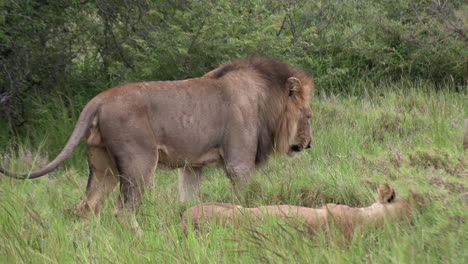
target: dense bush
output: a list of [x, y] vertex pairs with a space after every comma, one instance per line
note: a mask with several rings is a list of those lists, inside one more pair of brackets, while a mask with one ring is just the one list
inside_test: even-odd
[[[198, 76], [214, 68], [224, 61], [254, 53], [272, 56], [300, 66], [312, 73], [320, 90], [345, 93], [360, 93], [355, 83], [364, 80], [378, 84], [383, 81], [403, 79], [426, 79], [437, 84], [450, 82], [458, 89], [465, 88], [468, 56], [466, 25], [468, 6], [461, 1], [445, 1], [444, 5], [436, 1], [410, 0], [383, 1], [379, 0], [320, 0], [316, 1], [298, 0], [278, 1], [274, 0], [244, 1], [221, 0], [217, 1], [203, 0], [149, 0], [139, 1], [117, 0], [74, 0], [70, 1], [50, 0], [23, 0], [0, 2], [0, 125], [7, 127], [1, 133], [22, 132], [23, 123], [37, 116], [39, 95], [45, 101], [57, 96], [68, 98], [65, 103], [77, 97], [88, 99], [100, 91], [122, 82], [144, 80], [179, 79]], [[77, 112], [86, 100], [78, 100]]]

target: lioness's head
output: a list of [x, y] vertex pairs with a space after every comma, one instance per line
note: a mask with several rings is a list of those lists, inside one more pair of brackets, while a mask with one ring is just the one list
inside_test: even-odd
[[289, 77], [286, 82], [286, 86], [288, 93], [288, 97], [282, 121], [280, 124], [280, 129], [277, 138], [277, 150], [287, 153], [288, 156], [292, 157], [302, 150], [310, 148], [312, 143], [310, 120], [312, 113], [309, 100], [313, 85], [312, 81], [301, 72], [297, 77]]

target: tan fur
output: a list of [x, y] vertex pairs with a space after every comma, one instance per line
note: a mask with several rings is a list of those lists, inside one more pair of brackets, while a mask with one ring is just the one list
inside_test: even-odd
[[293, 68], [282, 62], [266, 57], [251, 57], [247, 59], [228, 62], [200, 78], [176, 81], [146, 82], [124, 84], [100, 93], [86, 105], [69, 140], [60, 154], [42, 169], [29, 174], [19, 175], [0, 168], [0, 173], [20, 179], [41, 177], [53, 170], [69, 157], [82, 138], [86, 137], [90, 170], [86, 195], [78, 207], [85, 219], [92, 214], [98, 214], [106, 197], [120, 182], [120, 197], [116, 208], [119, 222], [141, 233], [133, 214], [139, 207], [144, 190], [157, 168], [179, 170], [181, 200], [197, 200], [202, 167], [212, 165], [221, 166], [232, 181], [237, 191], [241, 190], [258, 165], [263, 164], [274, 151], [291, 155], [309, 147], [312, 141], [309, 120], [311, 112], [309, 101], [313, 88], [312, 80], [301, 70]]
[[86, 190], [86, 198], [81, 201], [77, 207], [78, 210], [82, 212], [82, 217], [86, 219], [90, 217], [91, 214], [98, 214], [102, 206], [104, 201], [107, 197], [115, 188], [119, 182], [118, 174], [115, 162], [104, 147], [88, 146], [88, 152], [90, 171], [90, 176], [88, 180], [88, 186]]
[[185, 211], [182, 217], [182, 229], [186, 233], [190, 222], [196, 230], [213, 222], [238, 226], [247, 220], [256, 223], [264, 221], [268, 217], [277, 217], [285, 219], [296, 219], [302, 222], [315, 231], [323, 230], [328, 231], [332, 225], [338, 228], [347, 236], [351, 236], [356, 228], [365, 226], [374, 227], [382, 226], [386, 220], [392, 221], [396, 221], [404, 219], [410, 216], [412, 212], [412, 206], [406, 199], [396, 196], [394, 189], [387, 184], [380, 186], [379, 193], [378, 202], [373, 204], [369, 207], [357, 208], [329, 203], [319, 208], [312, 208], [290, 205], [280, 205], [264, 206], [253, 208], [246, 208], [237, 205], [222, 203], [205, 203], [194, 206]]

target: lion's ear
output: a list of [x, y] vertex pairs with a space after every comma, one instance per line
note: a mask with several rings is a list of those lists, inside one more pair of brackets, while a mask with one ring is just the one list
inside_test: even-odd
[[391, 203], [394, 199], [396, 194], [395, 191], [389, 184], [386, 183], [381, 185], [378, 191], [378, 199], [380, 203]]
[[302, 90], [302, 85], [300, 80], [294, 77], [290, 77], [287, 81], [287, 84], [286, 84], [289, 91], [289, 96], [297, 96], [301, 94]]

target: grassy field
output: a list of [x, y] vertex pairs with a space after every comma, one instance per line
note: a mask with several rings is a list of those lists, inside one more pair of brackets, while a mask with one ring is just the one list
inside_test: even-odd
[[[426, 194], [431, 201], [410, 223], [389, 224], [378, 230], [359, 230], [350, 242], [337, 233], [311, 235], [300, 228], [278, 221], [271, 221], [260, 226], [236, 229], [229, 227], [213, 226], [199, 237], [192, 231], [186, 237], [180, 231], [180, 215], [187, 206], [178, 202], [176, 172], [157, 171], [138, 218], [146, 234], [139, 240], [129, 231], [121, 229], [113, 215], [116, 193], [108, 200], [100, 217], [84, 223], [75, 215], [74, 208], [84, 194], [88, 172], [84, 156], [74, 156], [82, 165], [69, 164], [38, 180], [21, 181], [0, 177], [0, 263], [274, 263], [468, 263], [468, 156], [463, 143], [468, 106], [466, 94], [447, 92], [435, 92], [425, 84], [408, 84], [400, 83], [368, 88], [376, 94], [358, 97], [319, 95], [311, 102], [314, 112], [312, 124], [314, 141], [313, 147], [295, 159], [275, 157], [257, 173], [241, 201], [235, 199], [229, 182], [220, 169], [207, 168], [202, 186], [202, 200], [238, 203], [247, 206], [285, 203], [315, 207], [323, 205], [325, 201], [364, 207], [375, 201], [375, 190], [380, 183], [388, 182], [395, 187], [399, 195], [407, 196], [410, 190]], [[2, 166], [21, 172], [44, 165], [54, 153], [48, 153], [46, 149], [26, 144], [13, 151], [9, 148], [2, 150]], [[55, 132], [49, 134], [44, 144], [54, 139]], [[54, 127], [67, 124], [55, 118]]]

